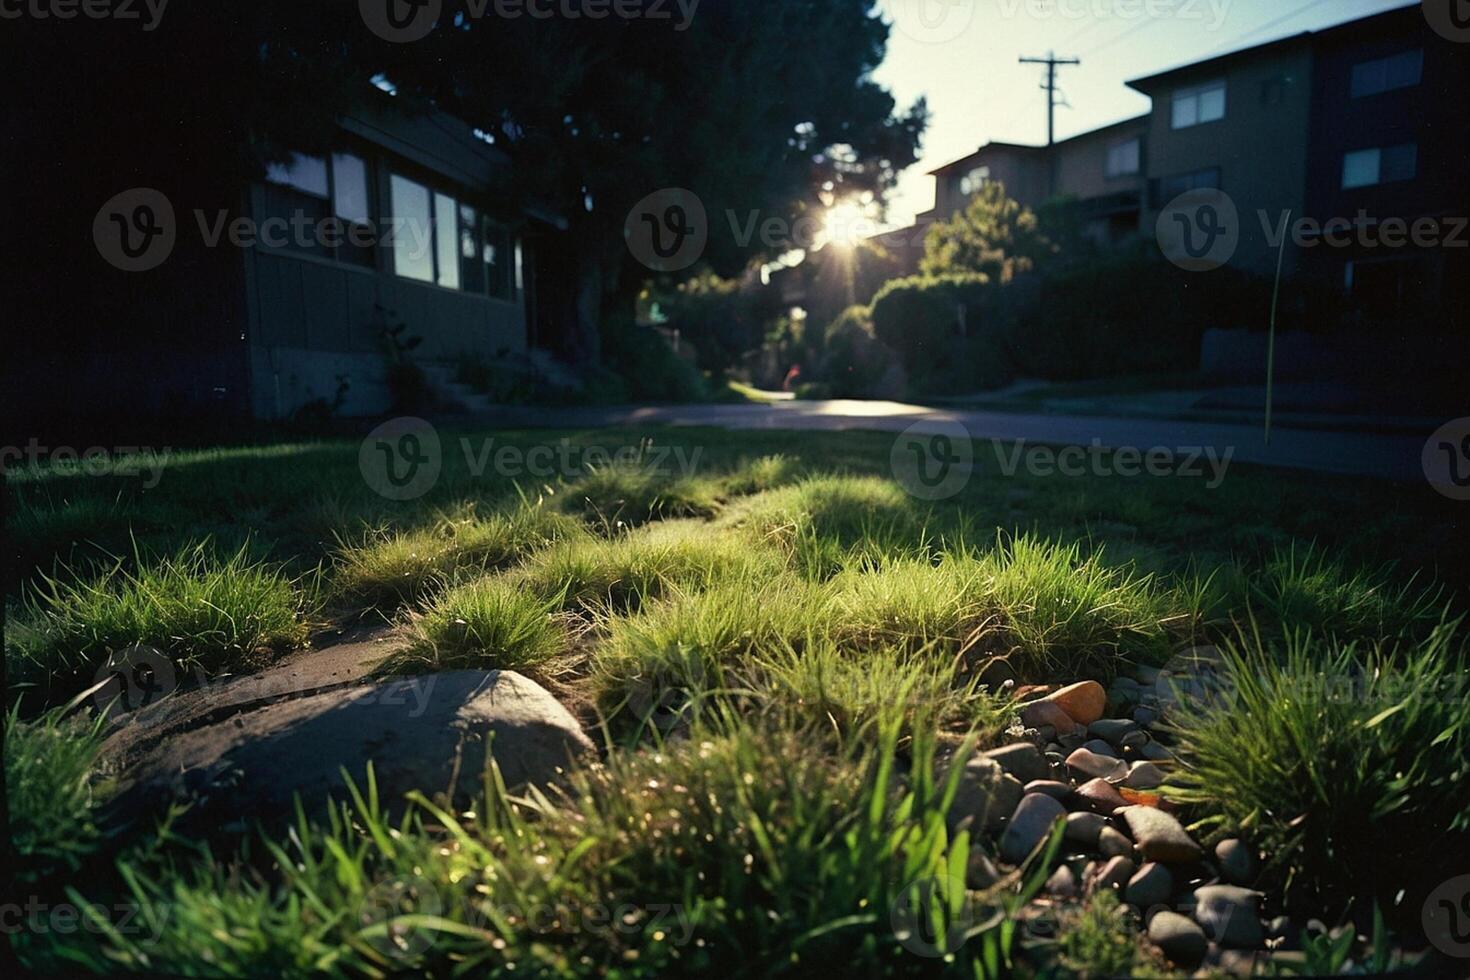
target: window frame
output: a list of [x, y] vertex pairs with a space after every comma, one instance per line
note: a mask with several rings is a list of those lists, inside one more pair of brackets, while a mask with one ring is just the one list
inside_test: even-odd
[[[1228, 114], [1228, 79], [1222, 76], [1208, 81], [1176, 89], [1171, 93], [1170, 106], [1170, 130], [1179, 130], [1224, 120]], [[1203, 118], [1203, 97], [1218, 90], [1220, 94], [1220, 115], [1207, 119]], [[1180, 105], [1193, 104], [1193, 121], [1181, 123], [1178, 116]]]
[[[1104, 174], [1106, 178], [1114, 178], [1136, 176], [1142, 172], [1142, 136], [1134, 136], [1111, 143], [1108, 147], [1105, 159]], [[1129, 146], [1133, 147], [1131, 169], [1115, 169], [1113, 165], [1114, 161], [1113, 154], [1117, 151]]]
[[[1409, 181], [1418, 178], [1418, 143], [1413, 141], [1385, 146], [1373, 146], [1343, 152], [1340, 173], [1340, 190], [1347, 191]], [[1374, 156], [1373, 179], [1352, 183], [1348, 182], [1349, 161], [1370, 154]], [[1407, 174], [1385, 175], [1385, 165], [1390, 151], [1409, 151], [1411, 165]]]
[[[1349, 99], [1367, 98], [1421, 85], [1423, 81], [1424, 55], [1423, 47], [1409, 49], [1385, 56], [1353, 63], [1349, 73]], [[1394, 83], [1389, 74], [1395, 62], [1401, 62], [1411, 58], [1413, 62], [1412, 80]], [[1367, 76], [1365, 71], [1376, 67], [1382, 70], [1382, 82], [1377, 84], [1360, 84]]]
[[[321, 217], [312, 217], [318, 226], [335, 221], [336, 245], [329, 246], [319, 240], [314, 248], [298, 249], [293, 241], [279, 247], [260, 242], [261, 246], [271, 252], [339, 264], [359, 271], [375, 271], [377, 267], [376, 236], [371, 236], [372, 244], [365, 246], [352, 245], [352, 231], [354, 227], [372, 227], [373, 215], [377, 209], [372, 158], [349, 147], [341, 147], [319, 154], [292, 151], [293, 163], [301, 159], [320, 161], [326, 188], [321, 192], [273, 175], [272, 171], [282, 164], [268, 164], [263, 182], [267, 187], [265, 193], [312, 199], [322, 205]], [[363, 172], [364, 207], [367, 212], [367, 223], [338, 214], [337, 161], [339, 157], [350, 157], [361, 165]], [[361, 258], [349, 257], [356, 249]]]

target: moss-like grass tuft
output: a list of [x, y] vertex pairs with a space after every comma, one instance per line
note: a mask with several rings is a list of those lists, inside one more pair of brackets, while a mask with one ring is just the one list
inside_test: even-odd
[[554, 605], [524, 591], [502, 578], [484, 578], [455, 588], [434, 600], [425, 610], [411, 617], [411, 643], [405, 651], [390, 662], [389, 669], [403, 672], [464, 669], [501, 669], [535, 673], [566, 648], [566, 629]]
[[97, 573], [68, 569], [46, 578], [24, 600], [5, 637], [6, 661], [13, 683], [42, 688], [45, 701], [53, 703], [96, 683], [96, 674], [112, 655], [137, 646], [156, 649], [183, 671], [217, 672], [253, 667], [304, 642], [308, 634], [307, 615], [313, 603], [307, 591], [273, 565], [253, 559], [245, 548], [222, 556], [206, 541], [160, 560], [136, 558], [131, 568], [118, 562]]

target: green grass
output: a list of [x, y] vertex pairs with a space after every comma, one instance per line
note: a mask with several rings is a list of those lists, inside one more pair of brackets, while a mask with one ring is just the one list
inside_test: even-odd
[[1080, 909], [1066, 914], [1061, 922], [1058, 943], [1059, 962], [1071, 975], [1083, 980], [1103, 980], [1114, 977], [1167, 977], [1169, 973], [1161, 962], [1155, 962], [1144, 952], [1136, 926], [1127, 921], [1125, 913], [1131, 915], [1112, 890], [1103, 890], [1088, 899]]
[[1218, 699], [1184, 712], [1176, 733], [1183, 770], [1171, 779], [1169, 793], [1203, 812], [1203, 825], [1244, 829], [1263, 849], [1297, 894], [1338, 907], [1350, 898], [1379, 898], [1387, 907], [1400, 888], [1415, 896], [1444, 878], [1444, 855], [1462, 853], [1470, 846], [1470, 700], [1466, 696], [1464, 646], [1447, 626], [1425, 641], [1402, 648], [1366, 647], [1297, 635], [1275, 649], [1254, 639], [1224, 648], [1231, 682]]
[[32, 885], [74, 872], [104, 844], [96, 811], [105, 793], [98, 771], [98, 760], [104, 736], [105, 715], [89, 720], [79, 715], [68, 715], [65, 708], [53, 709], [31, 720], [22, 720], [18, 702], [5, 716], [4, 760], [10, 841], [18, 862], [14, 869], [19, 881]]
[[78, 966], [162, 973], [198, 971], [232, 975], [302, 976], [322, 968], [354, 975], [402, 972], [488, 976], [809, 976], [839, 962], [862, 975], [927, 976], [944, 963], [906, 950], [916, 916], [955, 942], [958, 964], [968, 974], [1009, 957], [1015, 938], [1007, 917], [1041, 886], [1044, 861], [1020, 884], [968, 902], [960, 887], [969, 835], [950, 838], [943, 818], [954, 788], [932, 780], [932, 738], [916, 740], [913, 775], [897, 781], [895, 728], [878, 729], [834, 755], [801, 731], [740, 726], [704, 730], [663, 750], [617, 754], [607, 765], [576, 771], [568, 803], [510, 798], [492, 773], [484, 803], [473, 815], [443, 812], [421, 797], [397, 825], [386, 820], [371, 780], [322, 827], [301, 821], [288, 839], [264, 843], [263, 863], [200, 855], [184, 864], [124, 857], [124, 899], [141, 908], [133, 933], [82, 934], [70, 947]]
[[393, 659], [390, 670], [425, 673], [436, 670], [475, 669], [503, 669], [537, 674], [567, 646], [566, 629], [554, 606], [500, 579], [486, 578], [460, 586], [435, 599], [422, 613], [415, 614], [410, 621], [411, 644]]
[[[392, 670], [522, 669], [610, 717], [607, 753], [575, 774], [569, 795], [510, 797], [492, 781], [474, 814], [441, 813], [422, 800], [392, 826], [369, 790], [342, 810], [230, 855], [144, 827], [117, 841], [100, 831], [95, 745], [87, 727], [51, 716], [7, 722], [7, 775], [21, 778], [31, 854], [80, 882], [75, 900], [144, 902], [137, 932], [28, 937], [30, 953], [63, 969], [261, 975], [426, 973], [629, 976], [701, 973], [1004, 976], [1007, 949], [1022, 973], [1135, 971], [1101, 902], [1082, 912], [1059, 942], [1021, 952], [1005, 915], [1021, 897], [1013, 882], [978, 898], [982, 928], [951, 963], [906, 952], [893, 904], [916, 899], [942, 921], [959, 913], [956, 891], [912, 883], [945, 880], [968, 845], [947, 836], [940, 773], [967, 735], [984, 748], [1004, 739], [1015, 710], [976, 679], [977, 662], [1004, 655], [1022, 680], [1055, 683], [1111, 673], [1259, 627], [1240, 648], [1235, 701], [1188, 717], [1176, 744], [1189, 765], [1172, 789], [1203, 837], [1228, 828], [1263, 846], [1293, 890], [1346, 899], [1430, 876], [1415, 857], [1463, 851], [1469, 807], [1463, 645], [1440, 622], [1463, 611], [1467, 574], [1454, 505], [1423, 488], [1234, 467], [1218, 491], [1184, 480], [1002, 476], [980, 443], [975, 477], [953, 500], [918, 502], [892, 479], [889, 434], [621, 430], [495, 433], [498, 446], [617, 446], [679, 448], [692, 465], [664, 478], [625, 464], [528, 489], [446, 450], [441, 480], [422, 500], [397, 505], [364, 484], [352, 439], [173, 452], [156, 487], [123, 473], [26, 466], [7, 474], [7, 536], [19, 560], [7, 588], [6, 660], [27, 712], [41, 712], [90, 685], [105, 656], [138, 642], [159, 647], [183, 670], [242, 670], [302, 643], [313, 620], [340, 624], [371, 612], [398, 624], [409, 645]], [[385, 924], [373, 910], [395, 896], [425, 915]], [[623, 904], [643, 911], [590, 923], [584, 911]], [[1358, 679], [1351, 699], [1319, 693], [1342, 675]], [[504, 910], [555, 909], [540, 929]], [[678, 906], [685, 920], [658, 919], [650, 905]]]
[[96, 673], [111, 656], [134, 646], [152, 647], [170, 659], [181, 672], [198, 670], [211, 673], [249, 668], [304, 643], [308, 633], [307, 616], [312, 606], [310, 591], [275, 567], [252, 559], [245, 549], [221, 555], [207, 540], [159, 560], [139, 558], [131, 571], [119, 561], [97, 573], [68, 568], [44, 580], [24, 597], [17, 617], [9, 624], [5, 639], [7, 669], [14, 685], [38, 685], [52, 704], [94, 683]]
[[704, 524], [693, 522], [669, 522], [642, 528], [608, 539], [593, 538], [562, 542], [543, 551], [509, 577], [532, 593], [546, 599], [559, 599], [569, 608], [586, 610], [635, 608], [674, 589], [699, 590], [726, 579], [778, 571], [781, 558], [769, 549], [756, 548], [732, 537], [711, 535]]
[[423, 527], [405, 531], [374, 530], [357, 543], [341, 545], [333, 560], [330, 593], [333, 603], [350, 608], [369, 608], [389, 612], [403, 604], [433, 595], [463, 578], [514, 564], [555, 541], [570, 539], [585, 533], [574, 520], [529, 501], [502, 512], [480, 516], [472, 505], [439, 516]]

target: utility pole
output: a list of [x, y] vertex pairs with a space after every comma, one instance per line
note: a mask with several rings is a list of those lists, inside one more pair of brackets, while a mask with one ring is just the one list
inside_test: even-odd
[[1056, 59], [1054, 52], [1049, 51], [1045, 58], [1022, 57], [1018, 60], [1023, 64], [1043, 64], [1047, 66], [1047, 80], [1044, 87], [1047, 92], [1047, 106], [1048, 136], [1047, 145], [1051, 146], [1054, 142], [1054, 112], [1056, 105], [1056, 71], [1058, 66], [1080, 65], [1080, 60], [1076, 58], [1066, 59]]

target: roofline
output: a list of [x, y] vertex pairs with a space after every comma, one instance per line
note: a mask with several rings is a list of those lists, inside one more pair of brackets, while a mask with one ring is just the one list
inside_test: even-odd
[[1030, 144], [1022, 144], [999, 141], [989, 141], [970, 153], [954, 160], [928, 172], [927, 175], [933, 176], [963, 163], [990, 149], [997, 149], [1033, 152], [1045, 150], [1045, 146]]
[[1147, 112], [1120, 120], [1056, 141], [1052, 147], [1060, 146], [1075, 141], [1105, 133], [1112, 130], [1142, 123], [1148, 123], [1151, 118], [1151, 112]]
[[1207, 69], [1245, 56], [1261, 54], [1274, 49], [1283, 48], [1342, 30], [1358, 28], [1374, 19], [1399, 17], [1419, 8], [1418, 2], [1330, 25], [1316, 30], [1303, 31], [1228, 52], [1203, 60], [1183, 64], [1148, 75], [1125, 81], [1128, 87], [1147, 94], [1146, 86], [1150, 86], [1171, 76], [1199, 69]]

